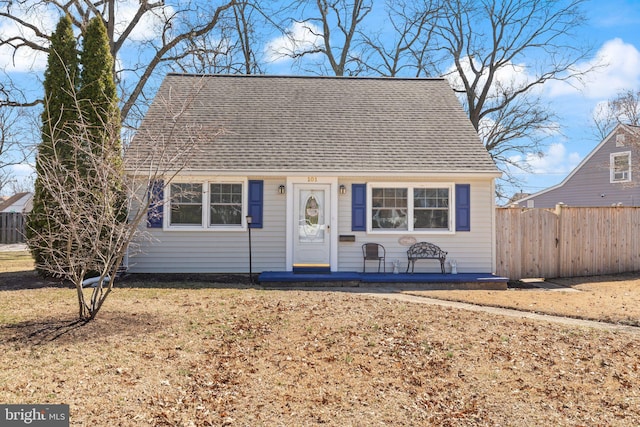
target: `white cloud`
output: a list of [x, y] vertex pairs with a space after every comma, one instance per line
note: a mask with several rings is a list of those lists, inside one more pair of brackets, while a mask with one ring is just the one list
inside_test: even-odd
[[541, 153], [528, 153], [524, 158], [521, 156], [515, 156], [510, 159], [515, 162], [526, 164], [533, 174], [548, 175], [564, 175], [572, 171], [582, 160], [580, 155], [576, 152], [568, 152], [564, 144], [560, 143], [553, 143], [548, 148], [547, 152]]
[[[162, 28], [165, 24], [168, 16], [174, 15], [174, 9], [169, 6], [162, 6], [145, 13], [137, 24], [132, 32], [128, 36], [128, 40], [137, 41], [143, 41], [156, 39], [161, 34]], [[132, 21], [140, 7], [140, 0], [127, 0], [120, 2], [116, 2], [116, 14], [118, 21], [115, 25], [115, 30], [116, 34], [121, 35]]]
[[[9, 46], [4, 45], [0, 50], [0, 67], [9, 72], [22, 72], [41, 71], [46, 69], [47, 61], [47, 57], [46, 53], [25, 46], [16, 51]], [[37, 4], [27, 11], [20, 8], [13, 9], [18, 18], [35, 26], [45, 33], [50, 34], [54, 31], [58, 21], [58, 16], [43, 4]], [[0, 23], [0, 39], [7, 40], [18, 37], [23, 38], [31, 42], [41, 46], [48, 46], [48, 40], [39, 37], [30, 30], [18, 25], [14, 21], [5, 18]], [[17, 39], [13, 44], [20, 43]]]
[[592, 116], [594, 120], [598, 122], [602, 122], [606, 120], [610, 117], [611, 113], [611, 108], [610, 110], [608, 101], [601, 101], [596, 103], [596, 104], [592, 110]]
[[611, 98], [624, 89], [632, 89], [640, 87], [640, 51], [633, 45], [625, 42], [619, 38], [615, 38], [604, 43], [592, 60], [576, 65], [576, 71], [583, 72], [594, 67], [598, 67], [583, 78], [584, 82], [580, 87], [565, 82], [551, 81], [546, 86], [548, 93], [551, 97], [566, 95], [573, 95], [580, 91], [588, 98], [595, 99], [606, 99]]
[[[45, 70], [47, 65], [47, 53], [27, 47], [20, 48], [17, 52], [9, 46], [3, 46], [0, 50], [0, 67], [9, 72], [40, 72]], [[43, 4], [37, 3], [27, 10], [23, 8], [14, 8], [13, 12], [20, 19], [33, 25], [46, 34], [52, 34], [58, 22], [60, 16], [58, 10]], [[166, 17], [172, 14], [173, 8], [165, 6], [144, 14], [127, 39], [135, 41], [143, 41], [157, 38], [160, 33], [160, 27], [164, 24]], [[48, 46], [48, 40], [37, 36], [30, 30], [16, 24], [12, 20], [4, 19], [0, 22], [0, 39], [6, 40], [16, 37], [22, 37], [41, 46]], [[135, 15], [140, 6], [139, 0], [128, 0], [116, 2], [118, 22], [115, 29], [117, 34], [122, 34]]]
[[[506, 88], [510, 89], [523, 87], [534, 80], [534, 77], [528, 74], [526, 64], [514, 64], [509, 62], [497, 70], [493, 78], [493, 82], [489, 96], [494, 97], [498, 95], [500, 90]], [[452, 87], [457, 90], [462, 90], [464, 89], [461, 77], [456, 71], [455, 67], [453, 64], [446, 72], [446, 77]], [[465, 75], [472, 81], [475, 78], [469, 57], [465, 57], [460, 60]], [[488, 70], [487, 69], [481, 78], [479, 86], [481, 89], [486, 83]], [[475, 68], [480, 68], [480, 63]]]
[[7, 183], [0, 192], [0, 195], [9, 196], [15, 193], [25, 191], [33, 191], [35, 176], [35, 166], [28, 164], [20, 164], [9, 166], [7, 170], [9, 179]]
[[25, 163], [21, 163], [23, 164], [19, 164], [11, 166], [11, 171], [14, 176], [22, 178], [23, 177], [29, 176], [35, 172], [35, 166], [31, 164]]
[[43, 52], [33, 50], [27, 47], [15, 52], [12, 48], [6, 47], [0, 48], [0, 68], [4, 68], [8, 72], [38, 72], [46, 69], [47, 63], [47, 55]]
[[288, 31], [286, 35], [274, 39], [268, 43], [265, 49], [268, 62], [281, 62], [290, 59], [293, 54], [300, 53], [318, 48], [322, 45], [322, 36], [319, 28], [311, 23], [300, 23], [296, 22]]

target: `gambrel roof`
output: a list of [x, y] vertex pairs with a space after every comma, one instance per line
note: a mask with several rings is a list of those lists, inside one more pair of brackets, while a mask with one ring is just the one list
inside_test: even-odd
[[190, 171], [214, 173], [234, 172], [269, 173], [297, 172], [312, 173], [334, 172], [341, 175], [374, 173], [382, 174], [466, 173], [500, 175], [448, 83], [443, 79], [399, 78], [371, 78], [214, 75], [169, 74], [164, 80], [127, 153], [128, 165], [144, 163], [145, 159], [164, 149], [177, 150], [195, 140], [199, 151], [188, 166]]

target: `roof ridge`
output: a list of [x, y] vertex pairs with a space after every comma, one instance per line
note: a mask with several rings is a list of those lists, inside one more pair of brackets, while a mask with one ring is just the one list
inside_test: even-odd
[[391, 80], [404, 81], [442, 81], [446, 80], [445, 77], [401, 77], [379, 76], [335, 76], [313, 75], [287, 75], [265, 74], [224, 74], [192, 73], [170, 72], [166, 76], [191, 77], [197, 78], [210, 77], [243, 78], [272, 78], [277, 79], [281, 78], [294, 79], [314, 79], [319, 80], [323, 79], [346, 80]]

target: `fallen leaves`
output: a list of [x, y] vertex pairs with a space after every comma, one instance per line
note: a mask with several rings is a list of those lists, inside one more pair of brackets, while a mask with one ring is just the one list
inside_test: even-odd
[[[410, 425], [470, 426], [485, 425], [640, 425], [640, 361], [640, 348], [635, 336], [581, 329], [452, 309], [383, 300], [347, 293], [218, 289], [129, 289], [116, 291], [102, 313], [102, 321], [78, 327], [50, 341], [31, 335], [48, 319], [63, 315], [67, 309], [55, 293], [64, 291], [47, 289], [29, 295], [46, 301], [50, 297], [52, 309], [45, 320], [37, 310], [20, 314], [28, 319], [0, 327], [0, 361], [6, 368], [0, 374], [0, 401], [9, 403], [54, 402], [71, 404], [72, 424], [171, 425]], [[20, 291], [12, 291], [10, 298], [21, 298]]]

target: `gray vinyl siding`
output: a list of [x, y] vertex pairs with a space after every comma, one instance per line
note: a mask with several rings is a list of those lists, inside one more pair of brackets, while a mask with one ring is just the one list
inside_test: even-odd
[[[575, 172], [559, 185], [548, 190], [544, 191], [522, 200], [518, 201], [518, 205], [523, 207], [544, 208], [554, 208], [559, 202], [569, 206], [588, 207], [609, 206], [620, 204], [627, 206], [640, 206], [640, 184], [638, 164], [638, 150], [632, 148], [630, 138], [627, 134], [627, 143], [623, 146], [617, 147], [615, 133], [614, 133], [582, 163]], [[610, 157], [612, 153], [631, 152], [631, 172], [632, 182], [620, 183], [610, 183]]]
[[[388, 178], [363, 177], [355, 179], [340, 179], [338, 183], [347, 186], [347, 194], [338, 195], [338, 235], [354, 235], [356, 242], [337, 242], [339, 271], [362, 271], [362, 256], [361, 245], [366, 242], [375, 242], [383, 244], [387, 251], [387, 272], [392, 272], [394, 260], [399, 259], [401, 273], [407, 268], [406, 246], [400, 244], [399, 239], [404, 236], [412, 236], [418, 241], [429, 241], [449, 252], [448, 259], [456, 259], [459, 273], [471, 272], [484, 273], [493, 272], [493, 198], [491, 180], [459, 180], [455, 183], [471, 184], [471, 231], [444, 235], [409, 233], [387, 234], [373, 234], [351, 231], [351, 183], [390, 182]], [[249, 268], [248, 231], [183, 231], [148, 229], [154, 240], [143, 244], [141, 253], [129, 260], [130, 271], [134, 273], [247, 273]], [[286, 178], [264, 178], [264, 194], [263, 229], [252, 229], [252, 271], [286, 271], [286, 196], [278, 194], [278, 186], [284, 183]], [[439, 262], [431, 260], [416, 262], [416, 272], [439, 272]], [[422, 180], [396, 178], [400, 182], [425, 182]], [[374, 263], [368, 263], [366, 271], [374, 271], [378, 266]], [[249, 179], [263, 179], [258, 176]], [[445, 179], [440, 182], [451, 183]]]
[[[436, 244], [448, 253], [448, 259], [456, 259], [458, 272], [489, 273], [493, 271], [493, 220], [494, 212], [492, 202], [493, 198], [491, 180], [458, 180], [456, 184], [471, 184], [471, 231], [451, 234], [426, 234], [406, 232], [395, 234], [377, 234], [351, 231], [351, 196], [350, 191], [352, 183], [364, 184], [379, 181], [389, 182], [389, 180], [369, 177], [352, 180], [341, 180], [339, 184], [343, 184], [349, 189], [348, 194], [339, 197], [339, 235], [355, 235], [356, 242], [339, 242], [339, 271], [362, 271], [362, 244], [368, 242], [380, 243], [386, 247], [386, 272], [392, 272], [395, 259], [400, 261], [400, 273], [407, 269], [407, 246], [400, 245], [399, 239], [404, 236], [414, 237], [418, 241], [426, 241]], [[415, 272], [436, 273], [440, 272], [440, 262], [433, 260], [416, 261]], [[367, 272], [377, 271], [377, 262], [367, 262]], [[398, 178], [399, 182], [425, 182]], [[448, 273], [449, 267], [447, 262], [446, 267]], [[436, 179], [428, 182], [438, 182]], [[442, 182], [451, 182], [444, 179]]]
[[[249, 270], [248, 234], [247, 230], [239, 231], [215, 231], [207, 230], [189, 231], [149, 229], [153, 241], [142, 242], [141, 253], [129, 259], [129, 270], [134, 273], [243, 273]], [[252, 239], [252, 271], [257, 272], [265, 270], [285, 270], [285, 196], [278, 194], [278, 185], [285, 183], [285, 178], [264, 179], [264, 196], [263, 229], [251, 229]], [[249, 179], [261, 179], [253, 177]]]

